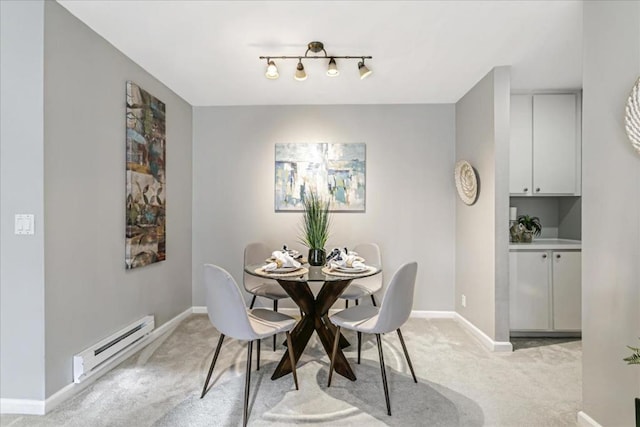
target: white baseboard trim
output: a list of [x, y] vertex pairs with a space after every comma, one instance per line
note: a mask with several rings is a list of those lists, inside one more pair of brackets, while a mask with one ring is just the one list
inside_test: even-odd
[[456, 311], [455, 316], [456, 321], [469, 331], [472, 334], [478, 338], [485, 347], [489, 350], [493, 352], [513, 352], [513, 347], [510, 341], [505, 342], [495, 341], [474, 325], [468, 320], [457, 312]]
[[455, 319], [455, 311], [432, 311], [416, 310], [412, 310], [410, 317], [413, 318], [439, 319]]
[[584, 412], [583, 411], [579, 411], [577, 416], [577, 420], [578, 426], [583, 427], [602, 427], [602, 425], [600, 424]]
[[61, 389], [45, 400], [15, 399], [10, 399], [0, 398], [0, 414], [11, 414], [44, 415], [58, 406], [63, 402], [82, 391], [99, 378], [108, 372], [124, 360], [154, 341], [172, 328], [176, 326], [184, 319], [193, 313], [193, 308], [191, 307], [186, 310], [165, 323], [137, 342], [115, 358], [105, 363], [98, 370], [85, 380], [80, 383], [76, 383], [72, 382]]
[[41, 400], [21, 399], [16, 399], [0, 398], [0, 414], [18, 414], [41, 415], [45, 415], [45, 402]]
[[205, 306], [193, 306], [192, 309], [192, 313], [197, 314], [207, 314], [207, 307]]

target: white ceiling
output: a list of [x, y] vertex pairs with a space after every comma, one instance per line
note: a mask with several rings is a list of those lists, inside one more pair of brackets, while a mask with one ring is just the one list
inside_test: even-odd
[[[454, 103], [496, 65], [512, 66], [512, 90], [580, 88], [582, 79], [582, 1], [209, 1], [57, 0], [60, 4], [192, 105], [361, 104]], [[280, 79], [270, 81], [264, 77], [265, 63], [258, 56], [304, 55], [308, 41], [322, 40], [329, 55], [373, 55], [366, 63], [374, 72], [368, 79], [359, 80], [356, 60], [339, 60], [340, 77], [326, 77], [326, 61], [318, 60], [304, 62], [309, 78], [304, 83], [293, 80], [296, 60], [279, 61]]]

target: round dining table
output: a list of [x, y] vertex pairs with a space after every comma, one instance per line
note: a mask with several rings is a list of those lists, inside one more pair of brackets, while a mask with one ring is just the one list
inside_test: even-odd
[[[297, 270], [271, 273], [263, 270], [264, 263], [245, 265], [245, 271], [249, 274], [268, 279], [276, 280], [284, 290], [298, 306], [303, 314], [300, 320], [290, 333], [294, 352], [295, 363], [299, 359], [315, 330], [327, 354], [330, 359], [334, 340], [337, 329], [329, 320], [328, 313], [331, 307], [353, 280], [378, 274], [382, 271], [380, 267], [375, 265], [368, 265], [365, 270], [350, 272], [340, 272], [321, 266], [317, 267], [306, 265]], [[351, 345], [342, 334], [339, 347], [336, 351], [335, 372], [353, 381], [357, 378], [341, 349]], [[292, 372], [291, 361], [286, 351], [270, 379], [274, 380]], [[309, 285], [312, 281], [322, 283], [319, 291], [315, 296]]]

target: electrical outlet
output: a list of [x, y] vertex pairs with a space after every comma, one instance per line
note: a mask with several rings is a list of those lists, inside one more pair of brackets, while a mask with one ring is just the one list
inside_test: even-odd
[[462, 307], [466, 307], [466, 296], [463, 294], [462, 293], [461, 299], [461, 303]]

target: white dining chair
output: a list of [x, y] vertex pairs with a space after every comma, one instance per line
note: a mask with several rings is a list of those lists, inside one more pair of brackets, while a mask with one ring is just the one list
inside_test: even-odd
[[379, 308], [374, 306], [364, 305], [354, 306], [343, 310], [330, 317], [330, 321], [337, 327], [332, 352], [328, 381], [328, 386], [330, 388], [336, 351], [338, 346], [341, 329], [353, 330], [358, 332], [375, 334], [377, 342], [383, 384], [388, 415], [391, 415], [389, 395], [380, 334], [382, 334], [396, 330], [414, 381], [418, 383], [400, 328], [407, 320], [411, 312], [417, 271], [417, 262], [411, 262], [403, 265], [395, 272], [384, 295]]
[[[298, 390], [298, 384], [293, 347], [289, 331], [295, 326], [296, 320], [290, 316], [269, 310], [263, 309], [257, 309], [247, 310], [241, 291], [234, 279], [227, 271], [217, 265], [205, 264], [204, 269], [204, 278], [206, 305], [209, 318], [214, 327], [219, 331], [220, 335], [210, 368], [208, 372], [200, 398], [204, 397], [225, 336], [248, 342], [243, 418], [243, 426], [247, 426], [252, 350], [253, 342], [280, 332], [286, 332], [287, 346], [296, 390]], [[258, 353], [258, 367], [259, 365], [259, 351]]]
[[[370, 296], [373, 306], [378, 306], [374, 294], [381, 290], [383, 285], [383, 274], [382, 272], [373, 276], [357, 279], [349, 285], [345, 291], [341, 294], [340, 298], [345, 300], [345, 308], [349, 308], [349, 301], [352, 300], [357, 306], [360, 299]], [[355, 246], [353, 250], [365, 260], [365, 264], [372, 264], [377, 265], [382, 271], [382, 260], [380, 248], [376, 243], [363, 243]], [[358, 352], [357, 363], [360, 364], [361, 347], [362, 337], [360, 331], [357, 334], [357, 346]]]
[[[252, 309], [258, 296], [273, 300], [273, 311], [278, 312], [278, 301], [281, 299], [290, 298], [284, 290], [275, 280], [257, 277], [244, 272], [243, 277], [243, 285], [245, 290], [253, 296], [250, 305]], [[244, 266], [263, 262], [272, 255], [272, 251], [263, 243], [259, 242], [255, 242], [247, 245], [244, 252]], [[273, 341], [273, 352], [276, 348], [276, 337], [274, 334]]]
[[[348, 308], [348, 301], [353, 300], [357, 304], [360, 299], [370, 296], [374, 306], [377, 306], [374, 294], [382, 289], [383, 279], [382, 273], [376, 275], [356, 280], [348, 286], [346, 290], [341, 294], [340, 298], [345, 300], [345, 308]], [[382, 260], [380, 248], [376, 243], [363, 243], [355, 246], [353, 249], [360, 257], [364, 258], [366, 264], [372, 264], [376, 265], [382, 269]]]

